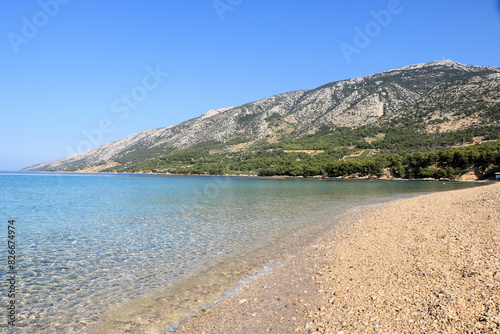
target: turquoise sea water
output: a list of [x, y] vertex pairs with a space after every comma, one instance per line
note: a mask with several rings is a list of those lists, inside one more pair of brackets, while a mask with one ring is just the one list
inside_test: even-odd
[[[421, 193], [457, 189], [474, 186], [470, 183], [414, 182], [392, 181], [381, 182], [357, 181], [253, 179], [222, 177], [197, 177], [75, 174], [0, 173], [0, 239], [3, 244], [0, 257], [2, 286], [0, 301], [3, 312], [0, 329], [8, 331], [6, 306], [9, 301], [7, 294], [7, 220], [15, 220], [16, 234], [16, 267], [18, 271], [16, 285], [16, 333], [92, 333], [105, 332], [112, 328], [122, 328], [128, 317], [149, 321], [141, 308], [119, 313], [135, 300], [151, 309], [164, 307], [157, 296], [173, 299], [182, 294], [184, 300], [167, 304], [170, 309], [167, 323], [208, 303], [233, 287], [236, 281], [253, 274], [255, 270], [272, 263], [293, 250], [286, 246], [297, 242], [291, 236], [307, 229], [310, 237], [334, 225], [327, 218], [338, 212], [369, 203], [377, 203]], [[194, 284], [197, 277], [219, 277], [209, 284]], [[196, 285], [198, 289], [187, 288], [189, 284]], [[303, 233], [297, 239], [305, 240]]]

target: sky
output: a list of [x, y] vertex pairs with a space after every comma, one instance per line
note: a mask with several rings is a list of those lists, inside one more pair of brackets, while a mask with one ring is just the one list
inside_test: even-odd
[[459, 0], [451, 1], [395, 0], [374, 1], [288, 0], [196, 0], [190, 1], [156, 0], [24, 0], [0, 2], [0, 171], [15, 171], [34, 164], [53, 161], [147, 129], [170, 126], [201, 115], [209, 110], [239, 105], [289, 91], [311, 89], [330, 82], [363, 76], [412, 64], [448, 59], [465, 64], [500, 67], [500, 0]]

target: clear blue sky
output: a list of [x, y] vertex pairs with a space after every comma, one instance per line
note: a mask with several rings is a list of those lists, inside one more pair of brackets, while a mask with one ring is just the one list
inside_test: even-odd
[[17, 170], [32, 164], [57, 160], [86, 147], [91, 140], [96, 144], [117, 140], [145, 129], [169, 126], [200, 115], [209, 110], [242, 104], [289, 91], [314, 88], [329, 82], [363, 76], [398, 67], [446, 58], [466, 64], [500, 67], [500, 2], [496, 0], [425, 1], [421, 0], [362, 1], [208, 0], [183, 1], [163, 0], [117, 0], [111, 1], [83, 0], [0, 1], [0, 170]]

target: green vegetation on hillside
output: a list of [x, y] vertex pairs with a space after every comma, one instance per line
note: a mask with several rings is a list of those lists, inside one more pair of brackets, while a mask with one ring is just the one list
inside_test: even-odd
[[[279, 138], [271, 137], [249, 143], [247, 138], [235, 138], [225, 142], [209, 141], [181, 150], [161, 145], [146, 147], [132, 146], [113, 159], [119, 165], [102, 171], [107, 172], [190, 174], [220, 174], [273, 176], [390, 177], [413, 179], [429, 178], [442, 179], [455, 179], [468, 172], [473, 172], [480, 178], [491, 178], [500, 165], [498, 143], [488, 143], [464, 147], [478, 141], [500, 141], [500, 103], [494, 99], [484, 100], [483, 95], [464, 91], [457, 101], [447, 96], [448, 88], [457, 83], [449, 81], [435, 90], [432, 96], [415, 103], [392, 118], [388, 116], [375, 123], [357, 127], [332, 127], [324, 125], [313, 134], [302, 135], [297, 128], [288, 134], [284, 130]], [[255, 115], [248, 114], [238, 118], [239, 127], [255, 128]], [[273, 114], [266, 119], [271, 127], [280, 125], [283, 121], [279, 114]], [[459, 130], [449, 131], [451, 120]], [[85, 167], [69, 166], [72, 171]], [[498, 93], [487, 92], [492, 96]]]
[[[142, 163], [123, 165], [107, 171], [128, 172], [146, 172], [181, 174], [209, 174], [213, 175], [232, 174], [248, 174], [264, 176], [301, 176], [305, 177], [318, 176], [343, 177], [351, 176], [364, 177], [379, 177], [383, 176], [410, 179], [433, 178], [438, 179], [443, 178], [454, 179], [472, 170], [479, 178], [492, 178], [495, 171], [499, 171], [500, 161], [500, 142], [492, 142], [463, 147], [432, 149], [412, 152], [408, 149], [395, 153], [381, 153], [368, 158], [365, 154], [345, 160], [341, 158], [356, 152], [354, 149], [344, 147], [325, 151], [324, 153], [310, 154], [303, 152], [286, 152], [281, 148], [269, 148], [265, 150], [250, 150], [246, 151], [210, 154], [203, 150], [194, 148], [177, 152], [157, 159], [152, 159]], [[462, 138], [457, 135], [457, 139], [460, 143]]]

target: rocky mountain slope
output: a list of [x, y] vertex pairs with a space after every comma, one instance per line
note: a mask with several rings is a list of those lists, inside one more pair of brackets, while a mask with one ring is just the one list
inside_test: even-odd
[[380, 124], [386, 122], [404, 121], [409, 116], [417, 114], [421, 121], [427, 123], [430, 131], [464, 128], [483, 121], [476, 112], [481, 105], [486, 106], [500, 101], [500, 68], [464, 65], [448, 60], [412, 65], [359, 78], [329, 83], [315, 89], [289, 92], [239, 106], [208, 111], [201, 116], [174, 126], [143, 131], [117, 141], [108, 143], [84, 153], [80, 153], [57, 161], [28, 167], [25, 171], [60, 171], [77, 167], [100, 166], [110, 166], [127, 163], [129, 156], [146, 160], [209, 142], [222, 147], [265, 140], [270, 143], [277, 142], [287, 138], [298, 138], [328, 129], [340, 127], [357, 127], [369, 124]]

